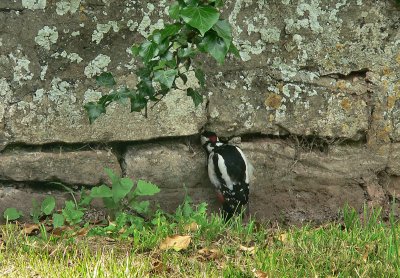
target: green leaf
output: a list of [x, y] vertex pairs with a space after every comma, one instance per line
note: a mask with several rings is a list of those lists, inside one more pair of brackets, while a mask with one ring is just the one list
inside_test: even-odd
[[211, 28], [215, 31], [216, 31], [219, 36], [220, 37], [222, 38], [227, 46], [230, 46], [232, 41], [232, 31], [231, 26], [227, 20], [218, 20], [216, 24]]
[[199, 93], [193, 89], [192, 88], [188, 88], [187, 91], [187, 96], [190, 96], [192, 99], [195, 105], [195, 107], [196, 107], [202, 103], [203, 101], [203, 96]]
[[113, 195], [112, 191], [111, 190], [108, 186], [104, 185], [100, 185], [102, 186], [94, 187], [92, 188], [90, 193], [90, 197], [95, 198], [99, 198], [112, 197]]
[[139, 112], [146, 107], [147, 103], [147, 101], [144, 97], [139, 95], [134, 95], [136, 96], [131, 97], [131, 112]]
[[168, 12], [169, 16], [173, 19], [178, 19], [179, 17], [180, 8], [180, 4], [177, 2], [176, 2], [172, 4], [169, 8]]
[[101, 114], [106, 113], [105, 105], [97, 103], [93, 102], [90, 102], [86, 104], [85, 103], [84, 107], [88, 114], [90, 123], [91, 125]]
[[116, 209], [118, 208], [118, 204], [115, 203], [112, 197], [107, 197], [109, 198], [103, 198], [103, 202], [106, 208], [110, 209], [113, 210], [111, 209]]
[[4, 219], [8, 220], [9, 221], [13, 221], [18, 219], [22, 216], [23, 216], [22, 212], [18, 210], [15, 208], [8, 208], [4, 211], [3, 215]]
[[135, 194], [141, 196], [151, 196], [159, 192], [161, 192], [160, 191], [159, 187], [149, 182], [143, 181], [144, 180], [139, 180], [137, 184], [137, 186], [135, 190]]
[[39, 223], [39, 219], [41, 215], [41, 211], [40, 206], [36, 199], [33, 199], [32, 202], [32, 208], [30, 214], [34, 223]]
[[205, 33], [212, 28], [212, 27], [218, 20], [220, 15], [218, 11], [214, 8], [209, 6], [189, 6], [181, 9], [180, 14], [181, 17], [186, 23], [200, 31], [200, 32], [203, 37]]
[[89, 206], [93, 199], [94, 198], [90, 196], [90, 192], [89, 194], [87, 194], [85, 189], [83, 188], [82, 188], [80, 193], [79, 206], [84, 206], [82, 207]]
[[156, 43], [150, 41], [146, 41], [140, 46], [139, 51], [139, 56], [143, 58], [144, 63], [147, 63], [157, 55], [159, 51], [158, 46]]
[[200, 49], [206, 52], [207, 52], [213, 57], [220, 63], [222, 64], [224, 62], [226, 55], [228, 51], [228, 47], [223, 39], [217, 35], [217, 33], [213, 31], [214, 32], [208, 32], [202, 41], [199, 45]]
[[115, 174], [112, 169], [108, 168], [105, 168], [104, 171], [106, 172], [110, 179], [112, 183], [112, 185], [117, 184], [119, 182], [120, 178], [120, 177]]
[[141, 47], [135, 44], [133, 45], [132, 45], [131, 49], [132, 55], [136, 56], [139, 55], [140, 48]]
[[54, 213], [53, 216], [53, 227], [55, 228], [62, 227], [64, 225], [65, 219], [63, 215], [62, 214]]
[[161, 42], [165, 40], [167, 38], [176, 34], [181, 30], [182, 26], [182, 24], [178, 23], [174, 23], [176, 24], [172, 24], [164, 25], [166, 26], [162, 29], [157, 30], [154, 32], [158, 32], [160, 35], [159, 42]]
[[204, 72], [200, 69], [195, 69], [195, 76], [198, 80], [202, 88], [203, 86], [204, 88], [205, 82], [205, 76]]
[[143, 201], [139, 202], [135, 201], [133, 203], [132, 201], [130, 205], [132, 209], [133, 209], [139, 213], [147, 213], [149, 209], [150, 202], [148, 201]]
[[121, 178], [117, 184], [113, 184], [112, 189], [112, 196], [115, 203], [117, 203], [127, 195], [131, 190], [133, 186], [133, 181], [129, 178]]
[[50, 215], [54, 209], [55, 207], [55, 198], [52, 196], [47, 196], [43, 201], [41, 205], [41, 212], [42, 212], [46, 215]]
[[171, 88], [175, 79], [175, 78], [178, 73], [178, 71], [174, 69], [169, 69], [171, 70], [160, 70], [155, 72], [154, 75], [154, 80], [159, 82], [159, 83], [164, 85], [168, 88]]
[[178, 51], [178, 57], [183, 58], [185, 58], [190, 57], [190, 58], [194, 57], [197, 52], [195, 49], [189, 47], [187, 48], [180, 48]]
[[69, 224], [74, 225], [82, 221], [82, 218], [84, 214], [83, 212], [77, 209], [76, 208], [75, 203], [72, 201], [66, 201], [65, 203], [65, 207], [62, 211], [62, 215], [66, 218], [65, 219]]
[[229, 52], [235, 55], [235, 56], [240, 58], [240, 54], [239, 51], [233, 43], [232, 42], [229, 48]]
[[96, 77], [96, 81], [99, 86], [112, 87], [117, 84], [113, 76], [110, 72], [104, 72], [97, 76]]

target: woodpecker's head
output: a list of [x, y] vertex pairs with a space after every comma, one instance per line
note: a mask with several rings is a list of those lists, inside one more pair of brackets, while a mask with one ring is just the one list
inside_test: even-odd
[[214, 132], [206, 131], [201, 134], [201, 142], [202, 146], [206, 149], [208, 153], [212, 152], [215, 146], [217, 146], [221, 144], [218, 137], [217, 136]]

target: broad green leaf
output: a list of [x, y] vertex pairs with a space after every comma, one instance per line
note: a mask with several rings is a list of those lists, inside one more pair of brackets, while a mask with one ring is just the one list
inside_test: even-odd
[[174, 19], [178, 19], [179, 17], [180, 8], [180, 4], [177, 2], [174, 3], [170, 6], [169, 7], [168, 13], [171, 18]]
[[183, 74], [179, 74], [179, 76], [182, 80], [184, 84], [186, 84], [188, 79], [186, 75], [182, 73]]
[[143, 181], [144, 180], [139, 180], [137, 184], [137, 186], [135, 190], [135, 194], [141, 196], [151, 196], [159, 192], [161, 192], [160, 191], [159, 187], [149, 182]]
[[195, 49], [189, 47], [187, 48], [180, 48], [178, 51], [178, 57], [183, 58], [185, 58], [190, 57], [190, 58], [194, 57], [197, 52]]
[[97, 76], [96, 77], [96, 81], [99, 86], [112, 87], [117, 84], [113, 76], [110, 72], [104, 72]]
[[160, 70], [155, 72], [154, 75], [154, 80], [159, 82], [159, 83], [164, 85], [168, 88], [171, 88], [178, 72], [178, 71], [174, 69], [169, 69], [171, 70]]
[[8, 208], [4, 211], [3, 215], [4, 219], [8, 220], [9, 221], [13, 221], [18, 219], [22, 216], [23, 216], [22, 212], [18, 210], [15, 208]]
[[201, 86], [204, 87], [205, 83], [205, 76], [204, 72], [200, 69], [195, 69], [195, 76], [198, 80]]
[[120, 177], [115, 174], [112, 169], [108, 168], [105, 168], [104, 171], [106, 172], [110, 179], [112, 183], [112, 187], [113, 185], [118, 183], [120, 179]]
[[196, 107], [202, 103], [203, 101], [203, 96], [193, 89], [192, 88], [188, 88], [187, 91], [187, 96], [190, 96], [192, 99], [195, 105], [195, 107]]
[[150, 202], [148, 201], [143, 201], [139, 202], [136, 201], [132, 202], [131, 201], [130, 207], [139, 213], [147, 213], [149, 208]]
[[227, 46], [230, 46], [232, 41], [232, 33], [231, 26], [227, 20], [218, 20], [216, 24], [211, 28], [215, 31], [216, 31], [219, 36], [220, 37], [222, 38]]
[[133, 181], [129, 178], [121, 178], [117, 184], [113, 184], [112, 189], [112, 196], [115, 203], [117, 203], [127, 195], [131, 190], [133, 186]]
[[112, 197], [113, 195], [112, 191], [111, 190], [108, 186], [104, 185], [100, 185], [102, 186], [94, 187], [91, 190], [90, 197], [95, 198], [99, 198]]
[[86, 104], [85, 103], [84, 107], [88, 114], [90, 123], [91, 125], [101, 114], [106, 113], [105, 105], [97, 103], [93, 102], [90, 102]]
[[41, 205], [41, 212], [42, 212], [46, 215], [50, 215], [54, 209], [55, 207], [55, 198], [52, 196], [47, 196], [43, 201]]
[[83, 188], [82, 188], [80, 193], [79, 206], [86, 207], [84, 206], [89, 206], [93, 199], [90, 194], [91, 192], [88, 194], [87, 194], [85, 189]]
[[62, 215], [66, 218], [65, 219], [69, 224], [74, 225], [82, 221], [82, 218], [84, 214], [82, 211], [76, 209], [75, 203], [72, 201], [66, 201], [65, 203], [65, 207], [62, 211]]
[[52, 218], [53, 220], [53, 227], [55, 228], [62, 227], [64, 225], [65, 219], [63, 215], [62, 214], [54, 213]]
[[103, 202], [106, 208], [111, 209], [111, 210], [114, 209], [118, 208], [118, 206], [114, 201], [112, 197], [107, 197], [109, 198], [103, 198]]
[[150, 41], [145, 41], [140, 47], [139, 51], [139, 55], [143, 58], [144, 63], [147, 63], [156, 56], [157, 56], [159, 50], [158, 47], [159, 46], [155, 43]]
[[220, 63], [222, 64], [224, 62], [226, 55], [228, 51], [228, 47], [224, 41], [221, 37], [219, 37], [217, 33], [213, 31], [214, 32], [208, 32], [202, 41], [199, 45], [199, 46], [203, 51], [207, 52], [213, 57]]
[[165, 39], [178, 33], [182, 27], [182, 24], [178, 23], [174, 23], [176, 24], [172, 24], [164, 25], [166, 26], [162, 29], [154, 31], [157, 32], [160, 34], [160, 42], [164, 41]]
[[146, 107], [147, 103], [147, 100], [142, 96], [136, 95], [132, 97], [131, 98], [131, 112], [139, 112]]
[[218, 11], [214, 8], [209, 6], [189, 6], [181, 9], [180, 14], [181, 18], [188, 24], [193, 27], [199, 30], [202, 36], [209, 30], [211, 29], [214, 24], [218, 21], [220, 15]]

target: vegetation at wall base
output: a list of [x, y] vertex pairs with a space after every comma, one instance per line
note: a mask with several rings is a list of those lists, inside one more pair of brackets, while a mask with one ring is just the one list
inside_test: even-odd
[[[109, 72], [105, 72], [96, 77], [96, 81], [99, 86], [103, 86], [111, 90], [108, 94], [104, 95], [96, 102], [88, 102], [85, 106], [91, 124], [102, 114], [106, 113], [106, 109], [112, 102], [129, 99], [131, 107], [131, 112], [140, 112], [144, 110], [147, 117], [148, 102], [157, 103], [173, 89], [181, 89], [186, 90], [187, 96], [191, 97], [196, 107], [203, 102], [203, 92], [205, 88], [205, 76], [199, 65], [195, 65], [194, 58], [202, 52], [211, 55], [218, 63], [222, 64], [229, 53], [240, 56], [232, 41], [232, 28], [228, 21], [222, 18], [219, 10], [224, 2], [220, 0], [179, 0], [169, 6], [169, 13], [172, 23], [166, 25], [161, 29], [157, 29], [141, 44], [132, 46], [131, 50], [133, 55], [140, 58], [142, 64], [135, 72], [138, 78], [138, 82], [135, 88], [118, 87], [113, 75]], [[186, 86], [190, 73], [194, 73], [200, 87]]]
[[157, 212], [152, 221], [153, 226], [138, 230], [128, 237], [122, 237], [120, 233], [106, 233], [102, 236], [85, 233], [82, 228], [65, 232], [61, 235], [48, 233], [44, 227], [37, 236], [27, 236], [25, 229], [12, 223], [1, 227], [0, 248], [0, 276], [5, 277], [30, 277], [34, 275], [44, 277], [71, 277], [83, 276], [96, 277], [144, 277], [148, 276], [163, 277], [331, 277], [399, 277], [400, 273], [398, 235], [400, 231], [400, 226], [391, 214], [389, 223], [383, 221], [379, 209], [370, 210], [365, 209], [361, 217], [354, 209], [346, 207], [343, 212], [343, 221], [328, 224], [318, 227], [309, 226], [284, 228], [268, 228], [251, 220], [245, 226], [239, 217], [226, 223], [217, 215], [207, 216], [205, 204], [194, 207], [188, 198], [183, 205], [172, 215]]

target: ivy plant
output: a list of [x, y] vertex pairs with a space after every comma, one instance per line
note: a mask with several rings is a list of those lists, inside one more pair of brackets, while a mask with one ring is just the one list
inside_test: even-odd
[[186, 89], [187, 95], [191, 97], [196, 107], [203, 102], [203, 97], [205, 82], [204, 72], [194, 62], [194, 57], [201, 53], [206, 53], [210, 55], [219, 63], [223, 63], [228, 53], [239, 55], [238, 51], [232, 42], [232, 30], [229, 22], [221, 17], [220, 9], [223, 5], [223, 0], [179, 0], [169, 6], [169, 15], [172, 23], [166, 25], [161, 29], [157, 29], [141, 44], [133, 45], [131, 49], [133, 55], [139, 57], [142, 63], [135, 72], [138, 77], [138, 82], [135, 88], [119, 87], [112, 74], [108, 72], [103, 73], [96, 77], [96, 81], [99, 86], [104, 86], [110, 89], [110, 93], [104, 95], [96, 102], [89, 102], [84, 106], [88, 114], [91, 123], [106, 111], [107, 106], [113, 102], [129, 99], [131, 112], [139, 112], [144, 110], [147, 117], [147, 109], [149, 101], [157, 103], [172, 89], [180, 89], [178, 84], [187, 84], [189, 71], [193, 71], [200, 84], [200, 89], [190, 87]]

